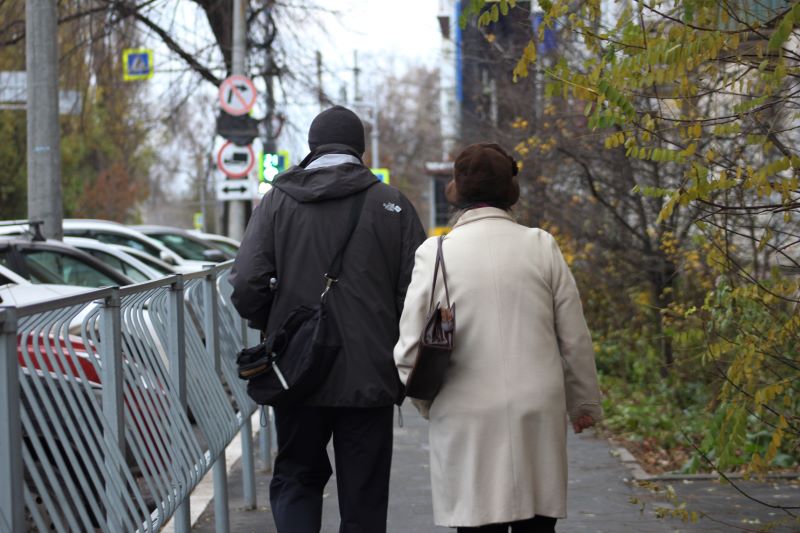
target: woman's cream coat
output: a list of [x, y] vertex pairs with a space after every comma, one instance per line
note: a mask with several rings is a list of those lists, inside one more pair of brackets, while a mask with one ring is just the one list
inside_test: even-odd
[[[431, 406], [415, 400], [423, 415], [429, 417], [430, 462], [435, 523], [440, 526], [475, 526], [526, 519], [538, 514], [553, 517], [566, 517], [567, 460], [566, 455], [567, 414], [573, 418], [587, 413], [599, 420], [601, 412], [593, 349], [575, 282], [553, 236], [544, 231], [520, 226], [504, 210], [488, 207], [470, 210], [463, 214], [442, 244], [451, 298], [456, 304], [456, 330], [454, 350], [443, 387]], [[416, 357], [418, 342], [427, 314], [436, 252], [436, 238], [429, 239], [417, 250], [415, 265], [400, 324], [400, 337], [393, 354], [404, 383]], [[441, 281], [437, 284], [435, 301], [445, 302]]]

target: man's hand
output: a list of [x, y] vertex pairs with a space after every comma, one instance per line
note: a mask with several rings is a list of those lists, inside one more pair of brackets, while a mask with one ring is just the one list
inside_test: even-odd
[[585, 429], [591, 427], [595, 425], [595, 421], [591, 415], [583, 415], [578, 418], [572, 422], [573, 428], [575, 433], [577, 434], [581, 433]]

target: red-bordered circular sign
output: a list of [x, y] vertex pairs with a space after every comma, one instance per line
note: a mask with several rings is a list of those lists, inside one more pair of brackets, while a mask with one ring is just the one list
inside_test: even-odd
[[219, 87], [219, 101], [222, 109], [231, 115], [238, 116], [247, 114], [251, 111], [256, 101], [257, 93], [254, 83], [248, 78], [242, 75], [233, 75], [224, 80]]
[[255, 154], [252, 145], [240, 146], [228, 141], [220, 149], [218, 153], [217, 160], [218, 168], [230, 178], [245, 178], [252, 170], [256, 161]]

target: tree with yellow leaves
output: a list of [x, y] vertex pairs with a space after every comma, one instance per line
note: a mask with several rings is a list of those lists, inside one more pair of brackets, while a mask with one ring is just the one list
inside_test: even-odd
[[[541, 23], [510, 75], [518, 80], [537, 72], [548, 80], [546, 94], [564, 109], [580, 109], [586, 121], [586, 137], [607, 151], [607, 156], [560, 148], [560, 157], [583, 165], [585, 173], [604, 177], [601, 192], [612, 216], [619, 216], [632, 232], [655, 233], [667, 257], [680, 257], [672, 240], [678, 237], [691, 238], [699, 251], [690, 262], [702, 265], [704, 297], [698, 306], [656, 300], [665, 314], [681, 307], [683, 319], [702, 327], [704, 366], [718, 376], [716, 397], [710, 406], [715, 427], [703, 443], [694, 443], [715, 469], [723, 470], [740, 463], [743, 453], [748, 470], [759, 473], [786, 454], [800, 456], [800, 186], [800, 2], [783, 0], [710, 2], [704, 0], [619, 2], [539, 0]], [[487, 26], [521, 5], [512, 0], [472, 0], [465, 5], [464, 18]], [[764, 449], [745, 453], [746, 434], [755, 426], [769, 435]], [[548, 31], [559, 34], [564, 50], [544, 58], [539, 46]], [[627, 204], [657, 207], [656, 217], [645, 217], [614, 207]], [[541, 138], [528, 143], [541, 146]]]

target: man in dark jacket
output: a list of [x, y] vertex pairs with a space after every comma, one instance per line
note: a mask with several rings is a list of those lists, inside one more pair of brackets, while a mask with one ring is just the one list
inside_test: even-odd
[[270, 489], [271, 506], [279, 533], [315, 533], [320, 530], [323, 490], [332, 473], [325, 446], [333, 438], [342, 533], [385, 533], [392, 445], [393, 405], [402, 401], [403, 391], [394, 364], [392, 351], [398, 336], [398, 324], [414, 263], [414, 253], [426, 236], [412, 204], [397, 190], [379, 182], [361, 160], [365, 148], [363, 124], [353, 112], [338, 105], [319, 114], [311, 124], [308, 137], [310, 152], [300, 165], [282, 173], [251, 217], [230, 277], [234, 289], [232, 299], [239, 314], [260, 329], [273, 332], [295, 306], [317, 304], [325, 286], [324, 273], [347, 236], [349, 213], [359, 194], [365, 197], [358, 225], [344, 253], [341, 275], [326, 300], [342, 336], [343, 346], [325, 383], [300, 405], [274, 409], [279, 448]]

